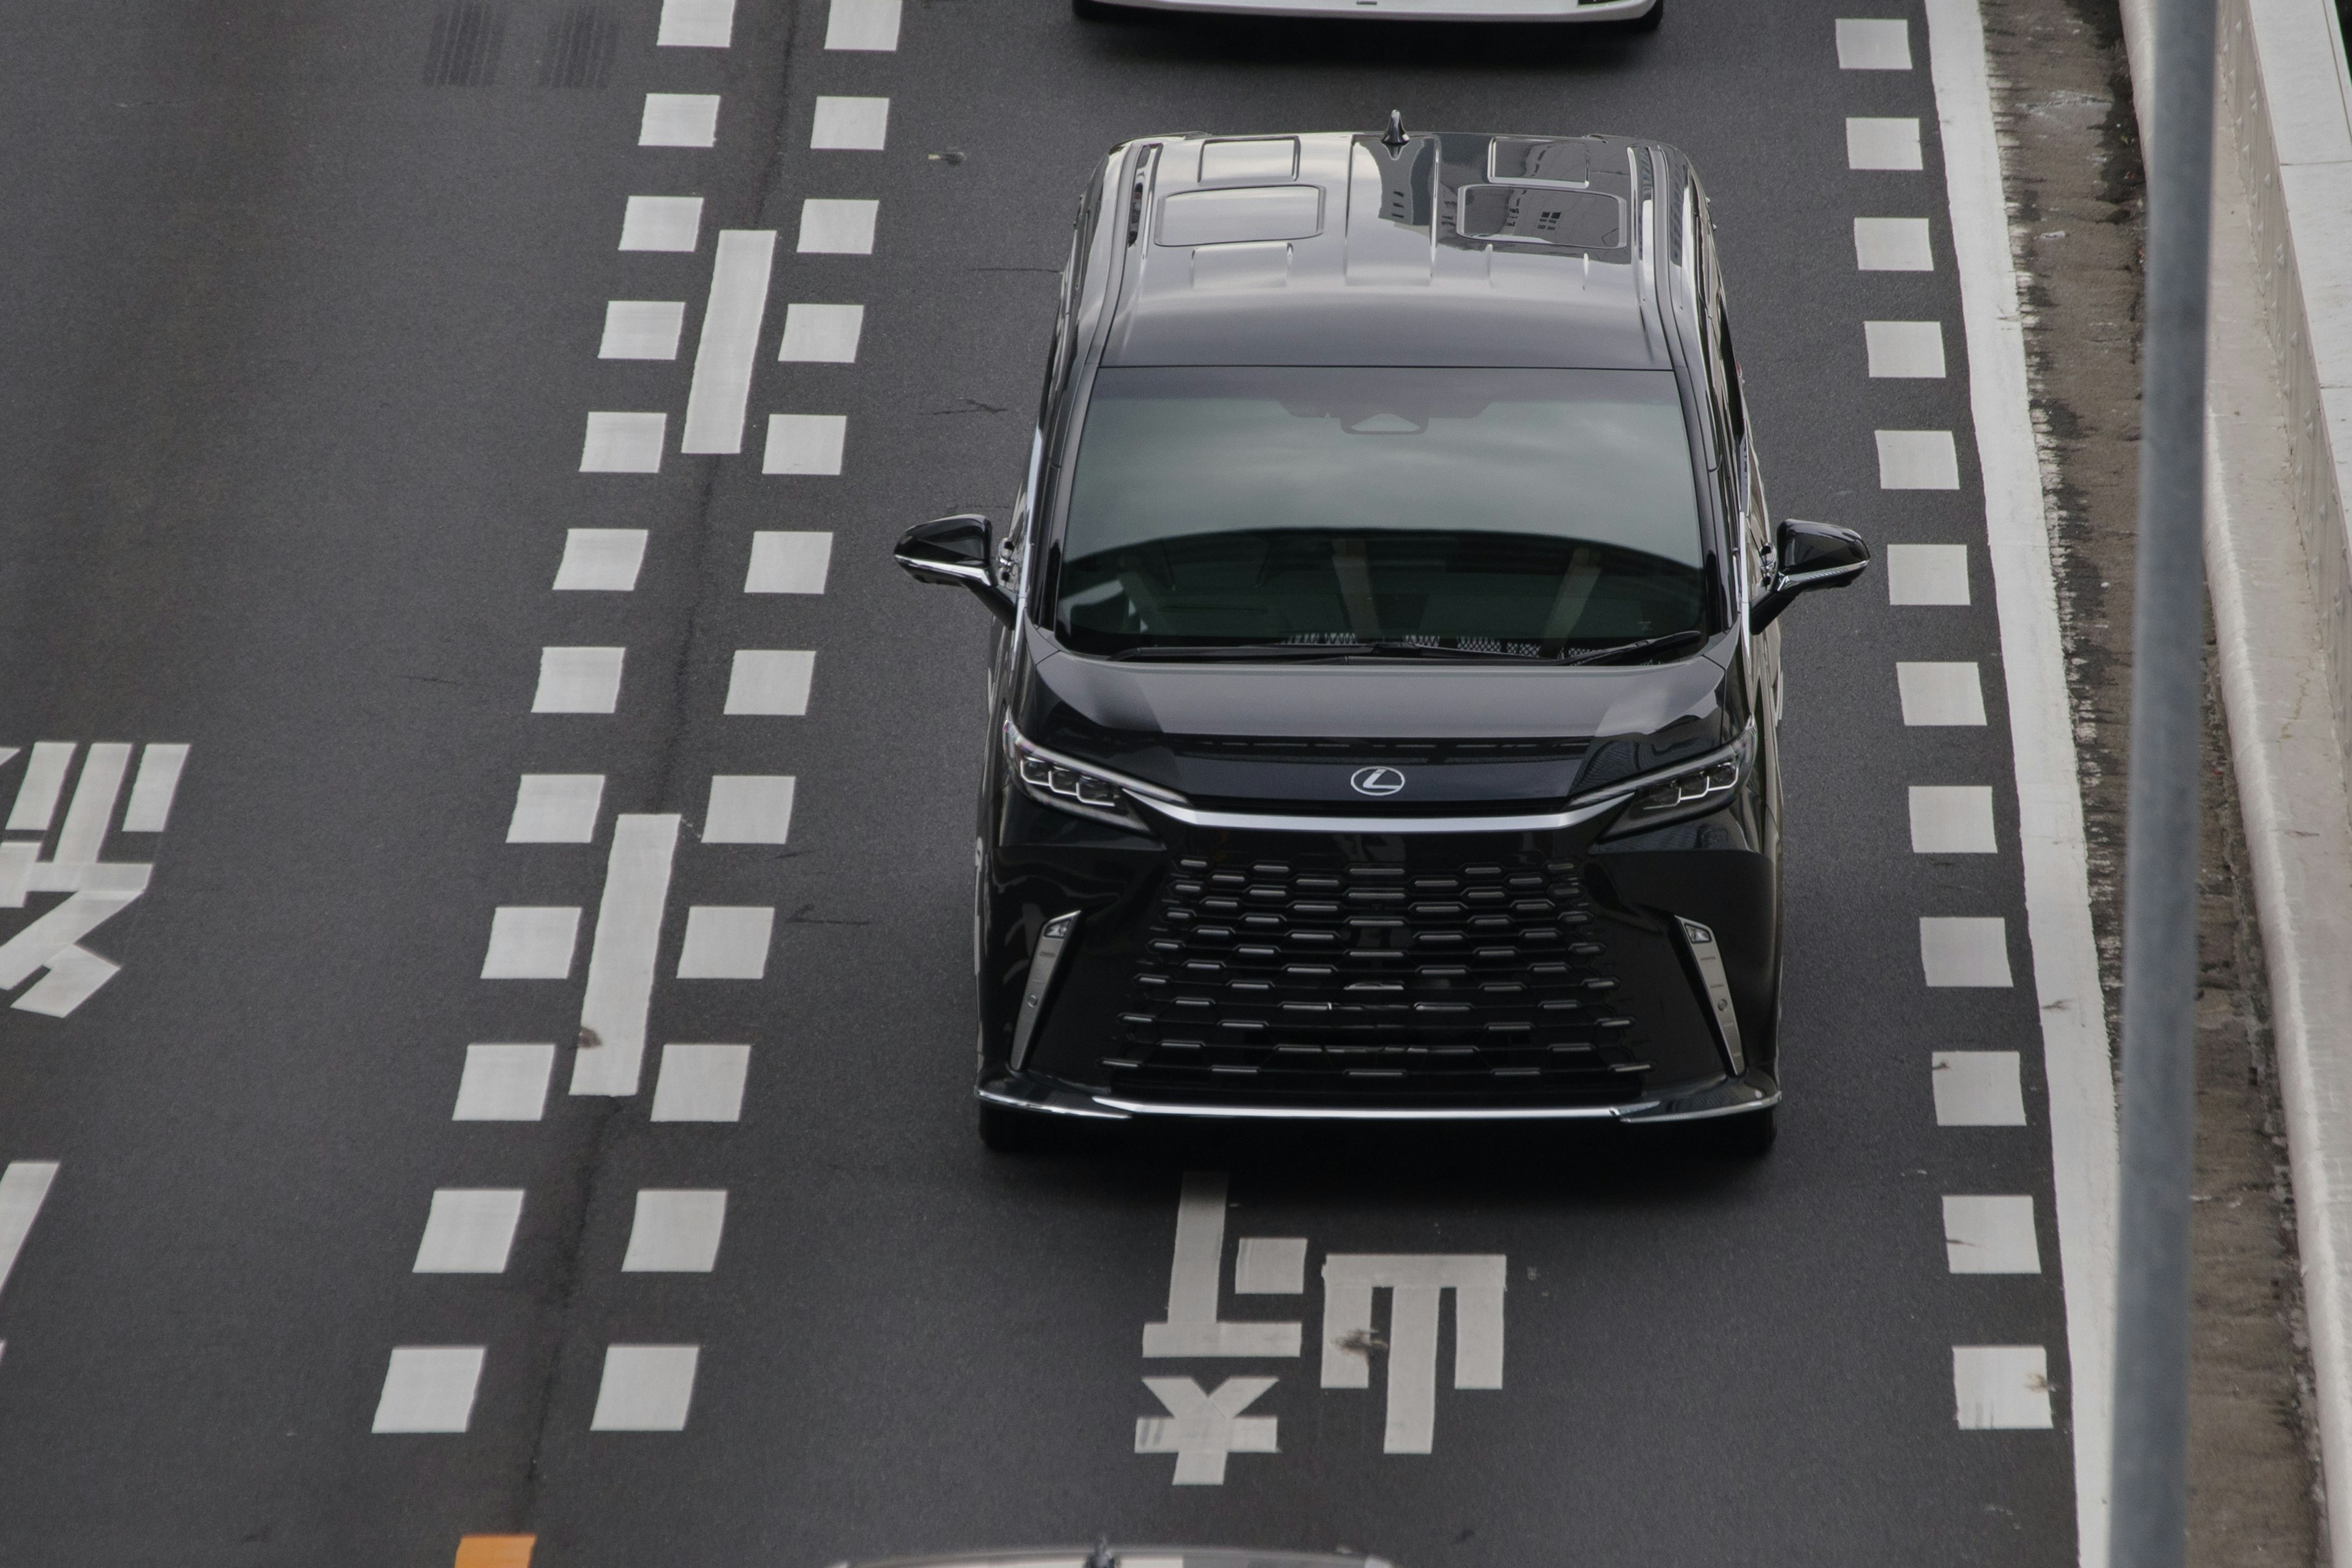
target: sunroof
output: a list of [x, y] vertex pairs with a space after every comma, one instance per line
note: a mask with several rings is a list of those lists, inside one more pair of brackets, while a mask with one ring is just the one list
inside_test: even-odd
[[1584, 250], [1613, 249], [1624, 245], [1622, 203], [1615, 196], [1601, 192], [1549, 187], [1484, 184], [1465, 187], [1460, 192], [1457, 230], [1465, 238], [1538, 243]]
[[1582, 185], [1591, 179], [1591, 143], [1580, 140], [1546, 140], [1498, 137], [1492, 144], [1491, 177], [1499, 181], [1543, 181]]

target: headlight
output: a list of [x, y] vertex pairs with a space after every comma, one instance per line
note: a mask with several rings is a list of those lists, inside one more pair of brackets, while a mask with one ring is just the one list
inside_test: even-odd
[[1131, 803], [1132, 795], [1159, 793], [1104, 770], [1092, 769], [1031, 743], [1006, 720], [1002, 730], [1009, 764], [1024, 793], [1039, 804], [1131, 832], [1142, 833], [1150, 831]]
[[1753, 765], [1756, 739], [1752, 722], [1733, 745], [1682, 766], [1607, 786], [1607, 794], [1631, 789], [1633, 799], [1602, 837], [1614, 837], [1643, 831], [1713, 812], [1728, 804]]

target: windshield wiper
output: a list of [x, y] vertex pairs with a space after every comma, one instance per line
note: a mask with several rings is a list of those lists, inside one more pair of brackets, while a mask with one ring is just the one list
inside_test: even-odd
[[1570, 653], [1563, 656], [1564, 662], [1578, 665], [1612, 663], [1661, 652], [1670, 647], [1704, 644], [1707, 635], [1699, 631], [1688, 630], [1604, 647]]
[[1345, 645], [1342, 651], [1357, 654], [1370, 654], [1383, 657], [1430, 658], [1477, 661], [1512, 660], [1549, 663], [1557, 662], [1553, 656], [1501, 649], [1479, 649], [1398, 641], [1381, 641], [1365, 644]]
[[1126, 649], [1110, 656], [1117, 660], [1177, 660], [1183, 659], [1333, 662], [1355, 658], [1421, 658], [1482, 662], [1507, 660], [1548, 663], [1558, 662], [1552, 656], [1497, 649], [1475, 649], [1406, 641], [1378, 641], [1374, 642], [1216, 645], [1150, 645]]

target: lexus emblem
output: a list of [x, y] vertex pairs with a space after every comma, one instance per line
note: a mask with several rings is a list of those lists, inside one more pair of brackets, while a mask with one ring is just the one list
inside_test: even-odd
[[1399, 793], [1405, 785], [1405, 777], [1401, 771], [1389, 766], [1371, 766], [1357, 770], [1349, 779], [1350, 786], [1359, 793], [1370, 796], [1388, 796]]

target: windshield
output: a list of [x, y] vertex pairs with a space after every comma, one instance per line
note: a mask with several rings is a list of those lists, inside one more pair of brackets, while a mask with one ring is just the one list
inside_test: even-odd
[[1082, 651], [1248, 644], [1404, 645], [1551, 658], [1702, 628], [1706, 585], [1694, 472], [1671, 372], [1392, 368], [1189, 367], [1104, 369], [1097, 375], [1079, 447], [1054, 593], [1057, 634]]

